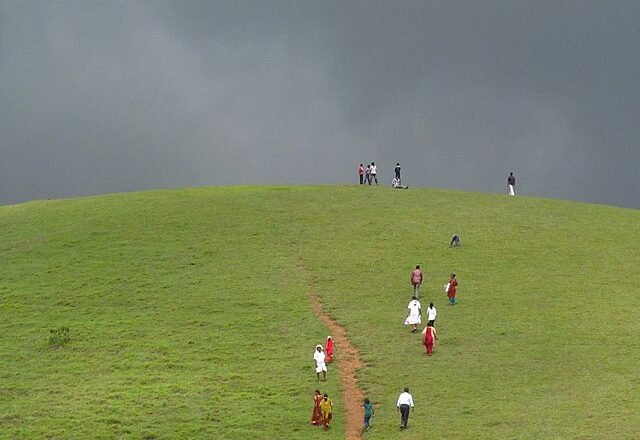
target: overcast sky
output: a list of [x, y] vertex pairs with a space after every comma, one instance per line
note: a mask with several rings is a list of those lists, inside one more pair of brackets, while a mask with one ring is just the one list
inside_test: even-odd
[[0, 204], [89, 194], [202, 185], [355, 183], [357, 164], [375, 161], [384, 184], [389, 184], [396, 161], [402, 163], [404, 184], [505, 193], [507, 173], [515, 173], [520, 194], [577, 200], [640, 208], [640, 1], [626, 1], [454, 1], [299, 1], [157, 1], [34, 1], [0, 0]]

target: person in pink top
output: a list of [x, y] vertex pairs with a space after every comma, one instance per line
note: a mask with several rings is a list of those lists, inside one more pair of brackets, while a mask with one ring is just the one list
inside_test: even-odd
[[364, 176], [365, 172], [363, 164], [361, 163], [359, 166], [359, 171], [358, 169], [359, 177], [359, 181], [360, 185], [363, 185], [364, 183]]
[[413, 294], [417, 299], [420, 286], [423, 280], [423, 274], [420, 268], [420, 265], [416, 265], [416, 269], [412, 271], [411, 276], [411, 283], [413, 287]]

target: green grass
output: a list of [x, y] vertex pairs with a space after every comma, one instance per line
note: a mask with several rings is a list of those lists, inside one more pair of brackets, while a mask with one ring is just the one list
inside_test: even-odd
[[[343, 403], [334, 367], [322, 389], [334, 397], [338, 413], [329, 434], [309, 425], [311, 398], [316, 385], [312, 359], [313, 347], [329, 333], [311, 311], [307, 293], [312, 285], [327, 309], [345, 327], [368, 365], [359, 374], [359, 383], [377, 407], [370, 439], [477, 438], [635, 438], [640, 430], [640, 374], [639, 271], [640, 211], [540, 199], [448, 191], [324, 186], [320, 187], [237, 187], [159, 191], [29, 203], [0, 208], [0, 298], [0, 438], [112, 439], [242, 438], [343, 438]], [[417, 337], [402, 325], [411, 290], [409, 272], [419, 262], [425, 273], [421, 301], [433, 300], [438, 310], [439, 345], [434, 357], [427, 359]], [[410, 387], [417, 405], [408, 430], [399, 434], [395, 401], [405, 384]], [[459, 278], [459, 304], [448, 308], [442, 287], [451, 271]], [[50, 331], [68, 326], [70, 341], [57, 350], [49, 346]], [[462, 248], [447, 248], [454, 231], [462, 236]]]

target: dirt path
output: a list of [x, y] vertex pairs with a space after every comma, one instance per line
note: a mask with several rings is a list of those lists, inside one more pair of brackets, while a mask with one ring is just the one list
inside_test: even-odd
[[[356, 376], [357, 370], [363, 366], [358, 349], [349, 341], [345, 329], [324, 311], [321, 301], [313, 286], [309, 285], [309, 296], [312, 308], [315, 313], [329, 330], [335, 345], [336, 359], [335, 364], [337, 368], [342, 390], [345, 416], [345, 440], [360, 440], [362, 436], [361, 431], [363, 415], [362, 404], [364, 396], [362, 391], [357, 385]], [[304, 262], [300, 257], [300, 267], [304, 271]]]

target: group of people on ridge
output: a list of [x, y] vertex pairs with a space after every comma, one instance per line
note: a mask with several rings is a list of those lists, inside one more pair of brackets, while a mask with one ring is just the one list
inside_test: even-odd
[[[377, 185], [379, 184], [377, 176], [377, 167], [373, 161], [365, 167], [361, 162], [358, 169], [359, 181], [360, 185], [364, 185], [365, 183], [369, 185], [373, 182]], [[402, 189], [408, 189], [408, 186], [402, 185], [401, 180], [401, 166], [397, 162], [394, 171], [394, 176], [391, 183], [393, 188]]]
[[366, 170], [362, 162], [359, 166], [359, 181], [360, 185], [366, 184], [371, 185], [373, 180], [377, 186], [379, 183], [377, 177], [377, 167], [374, 162], [372, 162], [366, 166]]

